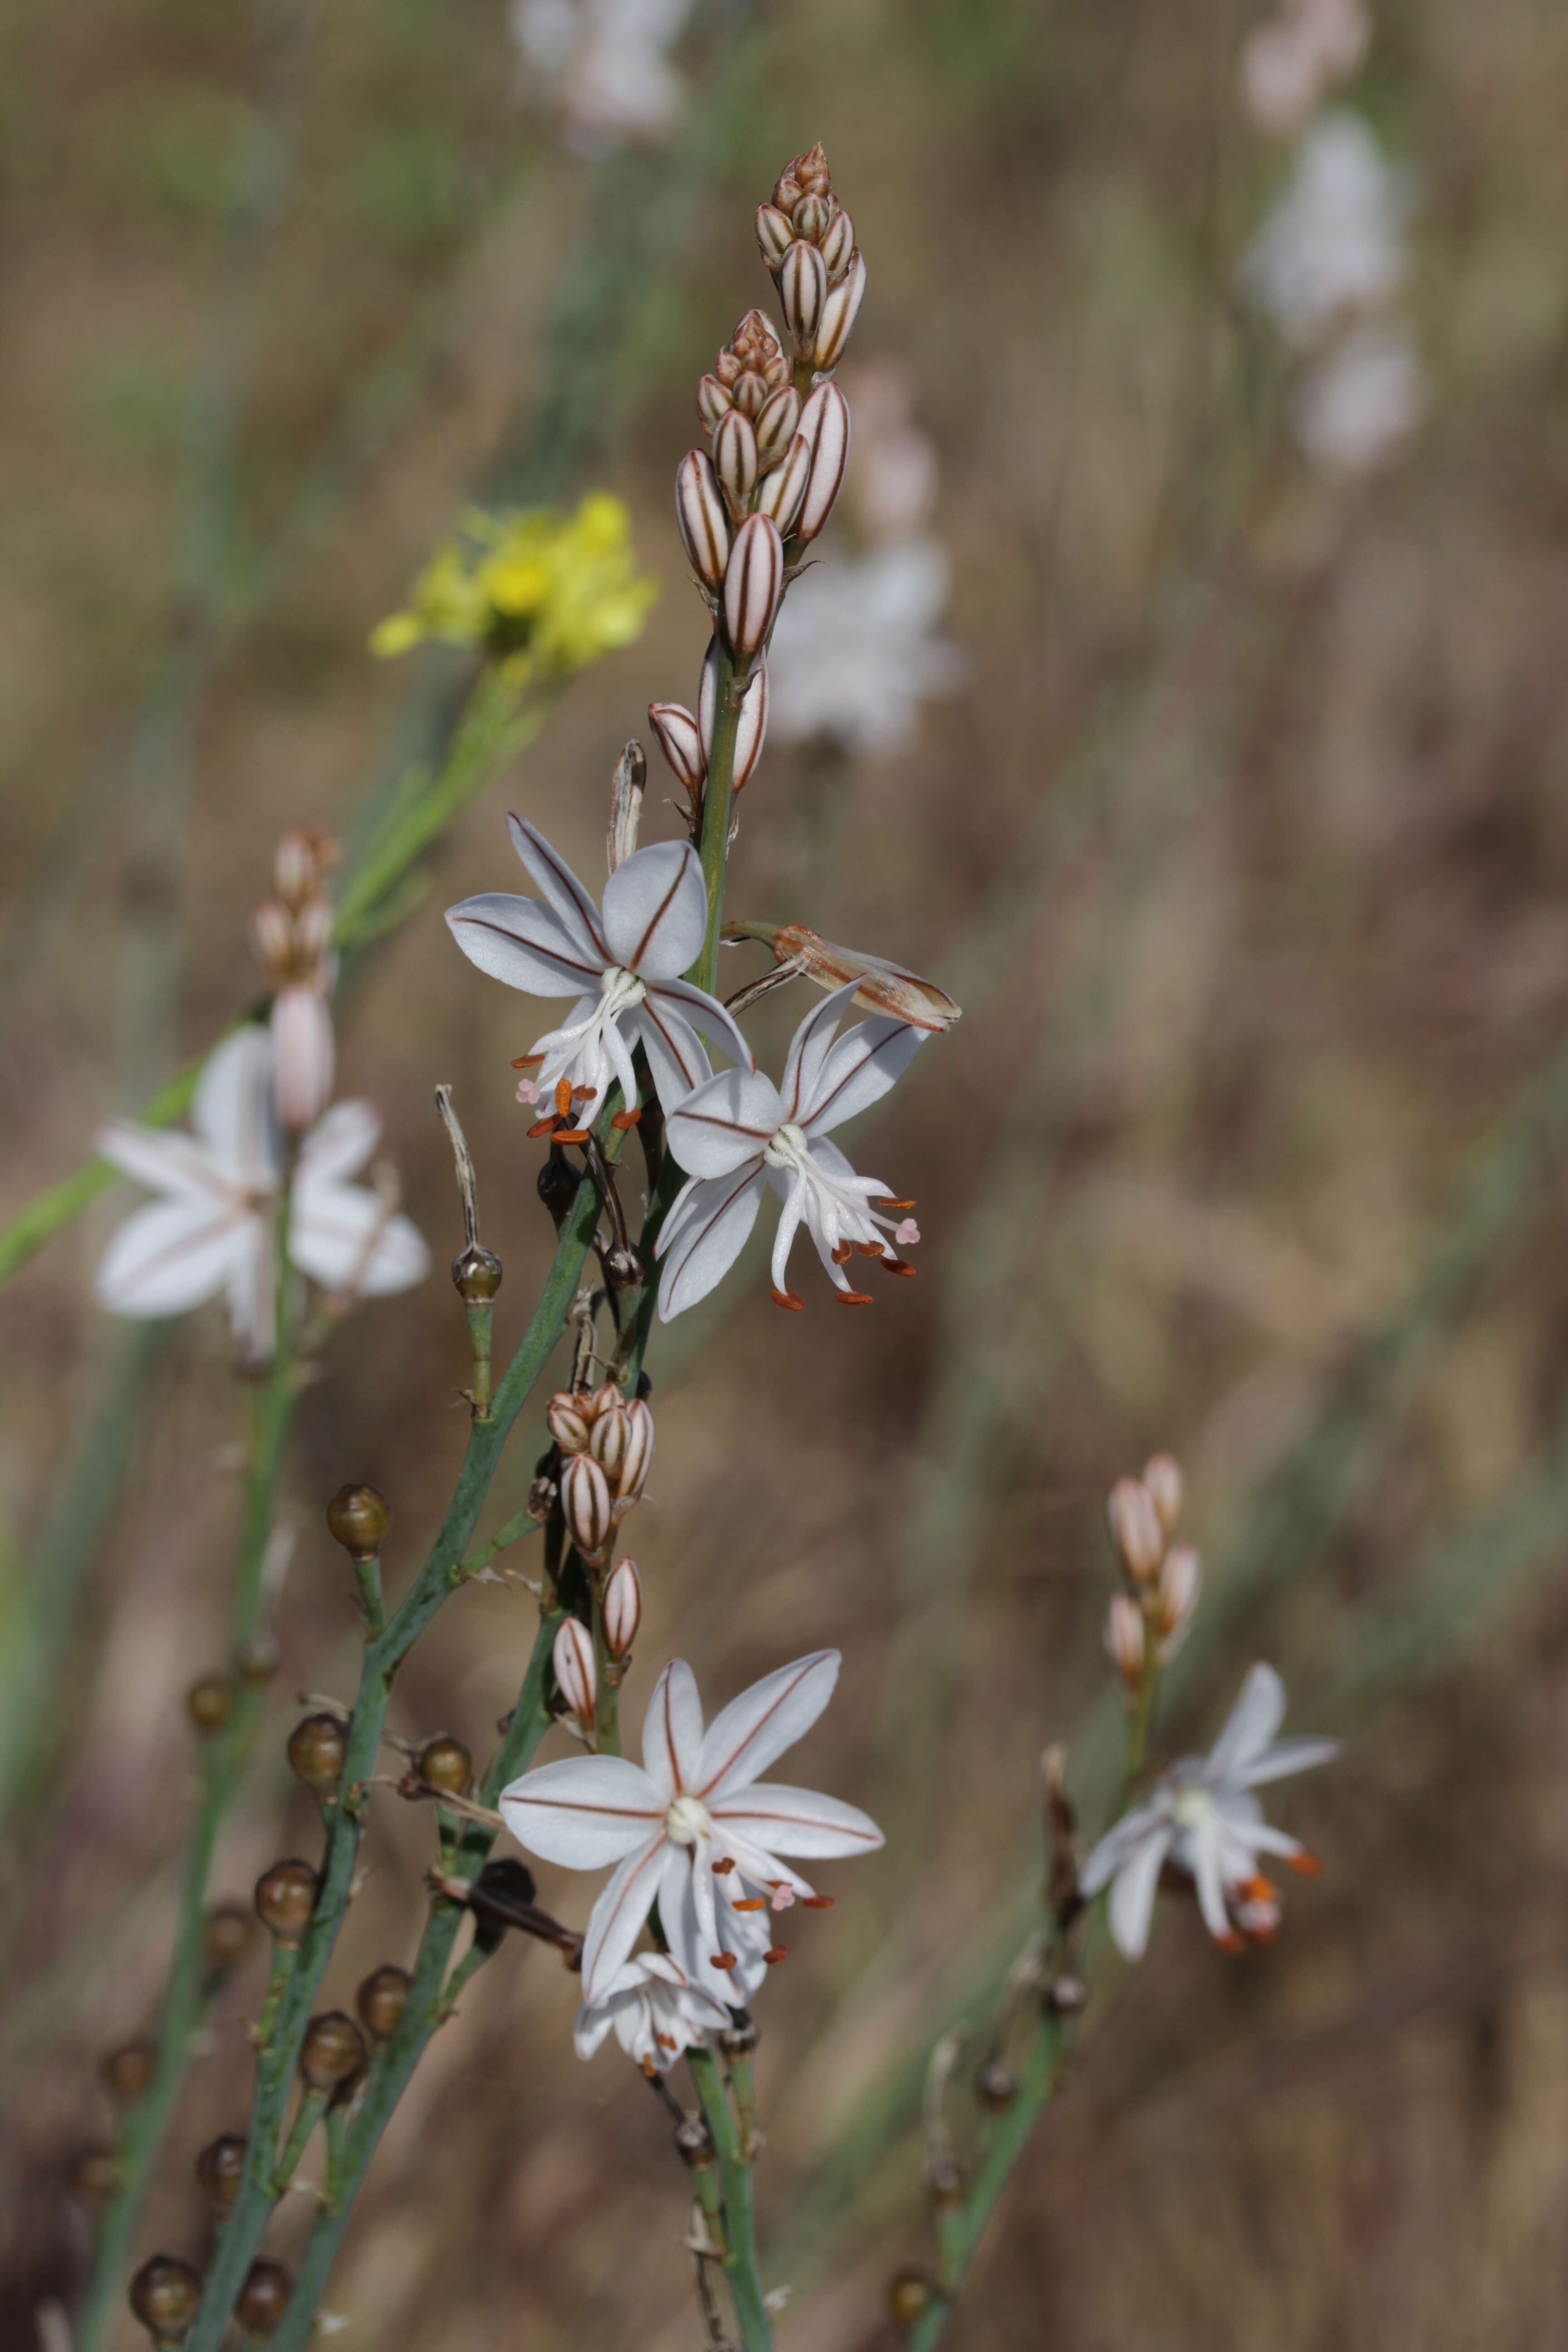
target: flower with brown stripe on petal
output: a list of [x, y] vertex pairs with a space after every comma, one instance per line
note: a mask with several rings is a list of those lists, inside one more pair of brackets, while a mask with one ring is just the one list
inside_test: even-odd
[[883, 1844], [882, 1833], [865, 1813], [832, 1797], [760, 1780], [759, 1776], [816, 1722], [833, 1693], [841, 1662], [837, 1651], [821, 1651], [778, 1670], [734, 1699], [705, 1729], [695, 1678], [683, 1660], [670, 1662], [655, 1689], [644, 1726], [642, 1761], [595, 1754], [552, 1762], [524, 1775], [502, 1792], [499, 1804], [509, 1830], [525, 1849], [543, 1860], [583, 1871], [616, 1865], [591, 1914], [583, 1951], [584, 2000], [597, 2007], [616, 1990], [656, 1900], [669, 1952], [689, 1982], [722, 2001], [748, 2000], [778, 1949], [765, 1923], [771, 1910], [826, 1903], [784, 1857], [823, 1859], [870, 1853]]
[[600, 907], [534, 827], [511, 815], [508, 824], [517, 854], [542, 893], [542, 901], [499, 892], [476, 896], [447, 910], [447, 925], [470, 962], [513, 988], [542, 997], [577, 997], [566, 1024], [541, 1036], [522, 1061], [519, 1097], [542, 1112], [531, 1133], [579, 1140], [614, 1083], [620, 1087], [625, 1108], [616, 1117], [627, 1125], [638, 1115], [632, 1055], [642, 1045], [660, 1102], [668, 1112], [712, 1073], [696, 1023], [746, 1069], [755, 1066], [750, 1048], [725, 1005], [679, 977], [700, 952], [706, 929], [707, 899], [700, 861], [689, 843], [654, 843], [626, 858], [608, 878]]

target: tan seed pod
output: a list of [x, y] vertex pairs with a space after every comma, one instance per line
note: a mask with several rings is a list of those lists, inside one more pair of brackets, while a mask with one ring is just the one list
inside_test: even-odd
[[341, 1778], [347, 1748], [347, 1728], [338, 1717], [330, 1713], [321, 1713], [308, 1717], [297, 1725], [288, 1742], [288, 1759], [294, 1773], [319, 1797], [334, 1796]]
[[460, 1797], [468, 1792], [473, 1779], [473, 1763], [470, 1752], [463, 1742], [452, 1736], [444, 1734], [434, 1737], [422, 1746], [416, 1760], [419, 1777], [428, 1787]]
[[385, 1496], [371, 1486], [344, 1485], [327, 1506], [327, 1523], [333, 1538], [356, 1559], [375, 1558], [392, 1525], [392, 1509]]
[[138, 2038], [106, 2054], [100, 2065], [101, 2077], [110, 2095], [118, 2104], [129, 2105], [142, 2097], [152, 2083], [156, 2064], [156, 2053], [151, 2042]]
[[782, 541], [776, 527], [767, 516], [749, 516], [737, 531], [724, 575], [723, 614], [726, 635], [734, 656], [748, 664], [765, 644], [782, 594], [784, 564]]
[[358, 2026], [344, 2012], [335, 2011], [320, 2013], [310, 2021], [300, 2046], [298, 2069], [309, 2090], [328, 2093], [352, 2079], [366, 2063], [366, 2044]]
[[283, 2265], [264, 2257], [252, 2263], [235, 2306], [235, 2316], [243, 2333], [255, 2339], [265, 2340], [275, 2333], [286, 2313], [292, 2284], [291, 2275]]
[[379, 2045], [389, 2042], [402, 2021], [411, 1981], [408, 1972], [394, 1964], [384, 1964], [363, 1979], [356, 1990], [355, 2003], [360, 2021], [372, 2042]]
[[902, 2328], [913, 2327], [932, 2300], [933, 2287], [928, 2276], [916, 2269], [907, 2267], [896, 2273], [889, 2287], [887, 2306], [894, 2322]]
[[247, 2156], [247, 2140], [239, 2135], [221, 2135], [203, 2147], [196, 2160], [196, 2177], [201, 2187], [217, 2208], [226, 2210], [236, 2201], [244, 2176]]
[[232, 1709], [234, 1692], [232, 1681], [225, 1675], [212, 1671], [200, 1676], [189, 1686], [185, 1700], [186, 1712], [193, 1727], [204, 1738], [213, 1737], [226, 1725]]
[[255, 1892], [256, 1913], [279, 1945], [288, 1949], [300, 1943], [313, 1914], [319, 1888], [317, 1874], [308, 1864], [295, 1858], [276, 1863], [258, 1879]]
[[704, 452], [689, 450], [677, 469], [675, 499], [678, 526], [687, 556], [699, 580], [714, 592], [722, 585], [730, 548], [730, 530], [724, 503], [711, 461]]
[[204, 1955], [210, 1970], [225, 1971], [237, 1966], [248, 1953], [256, 1940], [256, 1920], [237, 1904], [221, 1904], [209, 1910], [204, 1925]]
[[199, 2305], [202, 2284], [200, 2274], [188, 2263], [178, 2258], [158, 2253], [143, 2263], [132, 2279], [128, 2298], [133, 2314], [159, 2346], [178, 2344], [190, 2330]]
[[115, 2194], [121, 2184], [120, 2165], [114, 2150], [102, 2147], [90, 2147], [78, 2151], [70, 2160], [68, 2176], [70, 2189], [78, 2198], [89, 2204], [100, 2204]]

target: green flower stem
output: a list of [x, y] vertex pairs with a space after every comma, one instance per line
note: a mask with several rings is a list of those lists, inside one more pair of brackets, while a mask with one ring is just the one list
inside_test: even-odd
[[718, 2157], [727, 2250], [721, 2265], [729, 2284], [744, 2352], [773, 2352], [773, 2331], [763, 2292], [756, 2246], [752, 2162], [742, 2152], [737, 2127], [717, 2064], [707, 2047], [687, 2052], [689, 2067]]
[[[438, 1895], [433, 1905], [414, 1969], [402, 2020], [392, 2040], [372, 2060], [363, 2092], [350, 2123], [334, 2176], [335, 2203], [319, 2213], [300, 2264], [287, 2313], [268, 2352], [301, 2352], [310, 2340], [317, 2312], [359, 2192], [384, 2131], [434, 2032], [450, 2015], [458, 1990], [490, 1954], [477, 1942], [448, 1977], [447, 1965], [466, 1913], [463, 1905]], [[562, 1612], [543, 1613], [506, 1738], [481, 1786], [481, 1801], [492, 1806], [504, 1787], [528, 1767], [551, 1721], [545, 1706], [550, 1658]], [[496, 1834], [479, 1823], [465, 1822], [453, 1874], [471, 1884], [488, 1858]]]
[[[341, 1785], [342, 1796], [328, 1829], [317, 1907], [300, 1948], [297, 1968], [281, 1998], [274, 2036], [258, 2063], [248, 2137], [247, 2168], [222, 2243], [216, 2251], [186, 2352], [217, 2352], [244, 2278], [261, 2242], [276, 2200], [271, 2179], [292, 2073], [314, 2000], [346, 1913], [365, 1808], [365, 1789], [374, 1770], [396, 1672], [405, 1654], [462, 1577], [463, 1560], [508, 1435], [560, 1334], [577, 1287], [597, 1216], [597, 1194], [584, 1183], [562, 1223], [554, 1260], [531, 1322], [494, 1395], [492, 1418], [473, 1423], [452, 1501], [419, 1577], [380, 1634], [367, 1643]], [[601, 1125], [601, 1146], [609, 1160], [618, 1157], [625, 1135], [609, 1125], [619, 1097], [612, 1094]], [[454, 1916], [429, 1991], [437, 1999], [463, 1906], [447, 1905]], [[418, 2010], [412, 1993], [402, 2028], [383, 2059], [388, 2061]], [[355, 2180], [351, 2153], [345, 2169], [345, 2202]], [[438, 1902], [426, 1940], [428, 1947], [444, 1906]], [[374, 2080], [367, 2087], [362, 2116], [372, 2112]], [[465, 1853], [475, 1843], [471, 1829], [462, 1841]]]
[[381, 1564], [378, 1557], [353, 1558], [353, 1567], [364, 1613], [367, 1642], [378, 1641], [384, 1632], [385, 1621]]
[[452, 1579], [455, 1585], [468, 1580], [478, 1574], [503, 1551], [529, 1534], [539, 1532], [542, 1524], [525, 1506], [452, 1571]]
[[301, 2096], [294, 2122], [272, 2180], [271, 2187], [273, 2197], [279, 2196], [287, 2189], [299, 2168], [313, 2132], [325, 2116], [330, 2094], [320, 2091], [306, 2091]]
[[483, 1421], [489, 1419], [492, 1369], [492, 1340], [493, 1306], [487, 1302], [468, 1305], [466, 1311], [470, 1338], [473, 1369], [470, 1397], [475, 1420]]
[[126, 2116], [117, 2153], [118, 2185], [102, 2215], [94, 2252], [93, 2271], [76, 2327], [76, 2352], [101, 2352], [118, 2315], [119, 2298], [150, 2181], [179, 2095], [205, 2002], [208, 1972], [205, 1954], [205, 1897], [219, 1829], [241, 1781], [248, 1748], [264, 1705], [261, 1693], [239, 1686], [227, 1725], [202, 1748], [198, 1811], [186, 1859], [174, 1948], [168, 1974], [153, 2076], [146, 2094]]
[[700, 852], [708, 898], [708, 928], [700, 960], [692, 977], [709, 993], [715, 992], [723, 904], [725, 873], [733, 800], [732, 777], [739, 714], [735, 690], [743, 686], [721, 632], [715, 632], [718, 661], [715, 687], [715, 717], [703, 798]]

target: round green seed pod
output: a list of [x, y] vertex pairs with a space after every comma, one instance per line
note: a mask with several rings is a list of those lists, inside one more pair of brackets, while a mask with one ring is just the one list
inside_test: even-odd
[[392, 1507], [379, 1490], [368, 1486], [344, 1485], [327, 1506], [327, 1523], [333, 1538], [358, 1559], [375, 1557], [392, 1525]]

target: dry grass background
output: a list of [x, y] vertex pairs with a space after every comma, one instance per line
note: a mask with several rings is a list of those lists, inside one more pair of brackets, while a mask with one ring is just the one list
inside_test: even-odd
[[[1212, 2347], [1535, 2346], [1568, 2323], [1568, 1283], [1555, 1097], [1504, 1167], [1480, 1266], [1413, 1315], [1420, 1275], [1479, 1224], [1568, 1007], [1568, 24], [1545, 0], [1400, 0], [1355, 94], [1421, 175], [1417, 307], [1438, 404], [1390, 478], [1340, 496], [1315, 487], [1280, 429], [1281, 384], [1227, 284], [1279, 158], [1247, 130], [1234, 100], [1247, 19], [1225, 0], [805, 0], [705, 20], [692, 50], [698, 110], [667, 159], [594, 167], [560, 154], [516, 104], [500, 8], [217, 9], [209, 0], [20, 0], [4, 31], [0, 948], [7, 1205], [74, 1162], [93, 1121], [133, 1098], [254, 992], [241, 927], [281, 826], [349, 824], [438, 713], [439, 689], [371, 665], [372, 625], [477, 483], [626, 496], [666, 593], [642, 644], [581, 682], [502, 793], [468, 816], [345, 1012], [342, 1078], [374, 1099], [437, 1257], [456, 1234], [430, 1085], [451, 1080], [475, 1144], [506, 1329], [518, 1329], [550, 1239], [510, 1100], [522, 1016], [449, 949], [438, 910], [508, 872], [502, 800], [523, 804], [586, 874], [615, 753], [651, 697], [689, 695], [701, 615], [682, 583], [668, 486], [699, 368], [761, 289], [749, 213], [784, 157], [816, 134], [853, 210], [872, 278], [859, 338], [901, 361], [942, 465], [965, 689], [900, 761], [844, 767], [773, 752], [744, 803], [736, 909], [809, 921], [934, 970], [966, 1003], [877, 1127], [870, 1163], [921, 1197], [921, 1279], [858, 1318], [779, 1318], [755, 1283], [655, 1349], [656, 1492], [635, 1523], [650, 1615], [631, 1687], [676, 1645], [723, 1693], [801, 1647], [838, 1643], [843, 1691], [801, 1770], [882, 1811], [889, 1853], [847, 1874], [770, 1985], [761, 2063], [773, 2274], [797, 2284], [782, 2340], [801, 2352], [878, 2344], [880, 2281], [920, 2247], [918, 2154], [886, 2083], [1033, 1898], [1034, 1768], [1047, 1737], [1070, 1736], [1091, 1785], [1104, 1756], [1100, 1496], [1118, 1472], [1169, 1444], [1188, 1465], [1215, 1637], [1178, 1693], [1184, 1731], [1212, 1722], [1258, 1644], [1302, 1689], [1300, 1719], [1350, 1741], [1287, 1816], [1327, 1859], [1274, 1949], [1229, 1963], [1173, 1907], [1150, 1960], [1109, 1990], [1067, 2095], [1040, 2132], [953, 2344]], [[88, 1277], [117, 1204], [0, 1297], [1, 1633], [18, 1657], [39, 1574], [81, 1570], [56, 1740], [7, 1830], [0, 2337], [28, 2343], [41, 2294], [70, 2295], [88, 2247], [62, 2177], [105, 2122], [96, 2058], [156, 1997], [188, 1797], [181, 1692], [221, 1645], [237, 1423], [224, 1333], [198, 1317], [138, 1359], [146, 1375], [130, 1418], [103, 1404], [127, 1354]], [[573, 1987], [546, 1954], [509, 1949], [468, 1996], [387, 2138], [330, 2302], [356, 2347], [689, 2347], [682, 2192], [654, 2104], [618, 2059], [572, 2055]], [[441, 1279], [351, 1323], [307, 1399], [287, 1492], [300, 1523], [272, 1731], [218, 1872], [238, 1892], [310, 1833], [281, 1762], [293, 1691], [345, 1690], [355, 1643], [342, 1569], [318, 1517], [346, 1476], [395, 1498], [394, 1575], [419, 1556], [461, 1448], [462, 1328]], [[484, 1746], [531, 1635], [526, 1600], [476, 1589], [448, 1609], [399, 1688], [395, 1726]], [[142, 2242], [199, 2249], [190, 2158], [241, 2113], [254, 1963], [224, 2003], [186, 2101]], [[335, 1995], [417, 1936], [424, 1819], [388, 1801]], [[239, 142], [275, 175], [277, 225], [235, 252], [221, 194]], [[191, 396], [228, 375], [235, 458], [195, 500], [225, 402]], [[103, 1541], [58, 1516], [110, 1478]], [[525, 1421], [496, 1496], [520, 1500], [535, 1446]]]

